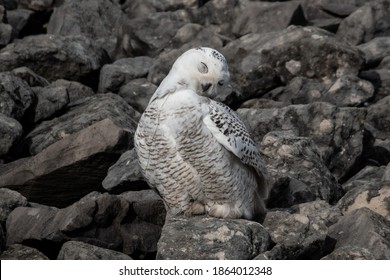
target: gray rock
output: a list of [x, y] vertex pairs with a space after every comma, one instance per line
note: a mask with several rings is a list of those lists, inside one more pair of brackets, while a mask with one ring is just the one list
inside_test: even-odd
[[303, 27], [292, 26], [279, 32], [273, 32], [261, 34], [249, 34], [238, 39], [228, 44], [224, 47], [223, 52], [230, 63], [230, 68], [238, 83], [247, 94], [249, 99], [255, 97], [259, 97], [267, 91], [275, 87], [277, 79], [286, 84], [293, 78], [300, 76], [320, 81], [329, 80], [333, 82], [344, 75], [356, 76], [363, 62], [363, 58], [358, 50], [346, 44], [341, 43], [330, 33], [320, 29], [312, 27]]
[[23, 129], [20, 123], [16, 120], [12, 118], [8, 117], [1, 113], [0, 114], [0, 157], [8, 153], [11, 147], [21, 138], [23, 131]]
[[67, 91], [69, 99], [69, 103], [68, 106], [71, 107], [78, 103], [81, 99], [95, 95], [95, 93], [91, 88], [80, 83], [75, 81], [69, 81], [61, 79], [59, 79], [49, 85], [52, 87], [65, 87]]
[[347, 192], [357, 187], [360, 187], [365, 185], [371, 182], [378, 182], [387, 180], [385, 179], [384, 179], [386, 168], [385, 166], [372, 166], [368, 165], [361, 169], [358, 173], [353, 176], [347, 181], [343, 183], [342, 187], [345, 192]]
[[18, 2], [17, 4], [17, 0], [2, 0], [0, 1], [1, 5], [2, 5], [8, 10], [12, 10], [17, 8]]
[[99, 82], [98, 91], [103, 93], [106, 92], [118, 92], [120, 87], [132, 80], [137, 78], [141, 78], [146, 77], [152, 64], [152, 60], [150, 57], [143, 56], [139, 57], [131, 58], [126, 58], [120, 59], [111, 64], [104, 65], [101, 70]]
[[374, 99], [370, 102], [376, 102], [389, 95], [390, 95], [390, 68], [388, 69], [372, 69], [367, 71], [363, 71], [360, 75], [360, 77], [371, 82], [374, 86], [375, 90], [375, 94]]
[[321, 259], [322, 260], [374, 260], [375, 258], [371, 252], [367, 249], [359, 247], [351, 246], [346, 246], [340, 247], [334, 250], [333, 252], [326, 256]]
[[38, 250], [34, 248], [30, 247], [20, 244], [14, 244], [9, 246], [8, 246], [6, 250], [0, 255], [0, 260], [49, 260], [48, 257]]
[[[262, 33], [281, 30], [286, 28], [290, 25], [305, 25], [306, 20], [299, 2], [273, 2], [275, 3], [252, 1], [240, 1], [240, 7], [235, 9], [236, 17], [232, 19], [234, 22], [232, 31], [238, 38], [249, 33]], [[278, 16], [275, 16], [276, 12]]]
[[48, 11], [52, 9], [56, 1], [54, 0], [18, 0], [18, 3], [20, 7], [21, 7], [35, 11]]
[[0, 257], [6, 246], [6, 241], [2, 226], [1, 222], [0, 224]]
[[253, 109], [257, 109], [276, 108], [281, 108], [290, 105], [289, 103], [277, 101], [272, 100], [264, 98], [256, 98], [248, 100], [241, 104], [239, 108], [244, 109], [244, 108]]
[[44, 78], [40, 76], [35, 73], [30, 69], [27, 67], [20, 67], [12, 70], [12, 74], [13, 74], [18, 77], [25, 81], [31, 87], [44, 87], [49, 85], [50, 83]]
[[0, 113], [2, 113], [9, 117], [21, 120], [25, 113], [30, 107], [33, 103], [35, 99], [35, 95], [27, 83], [20, 78], [10, 72], [4, 72], [0, 74]]
[[361, 108], [337, 108], [336, 106], [326, 103], [313, 103], [306, 105], [291, 105], [283, 108], [261, 109], [242, 109], [236, 110], [240, 117], [246, 124], [256, 142], [260, 144], [265, 134], [271, 131], [280, 130], [292, 130], [297, 136], [304, 137], [309, 137], [313, 140], [320, 152], [320, 155], [329, 169], [337, 179], [342, 178], [355, 163], [362, 154], [363, 128], [363, 123], [366, 113], [365, 109]]
[[172, 11], [180, 9], [191, 8], [196, 7], [198, 1], [194, 0], [177, 0], [173, 1], [169, 0], [156, 1], [152, 0], [124, 0], [122, 4], [122, 8], [130, 18], [140, 17], [144, 17], [151, 13], [161, 12], [168, 11]]
[[25, 9], [16, 9], [14, 10], [8, 10], [7, 13], [7, 18], [8, 22], [12, 27], [12, 34], [13, 38], [18, 38], [23, 37], [23, 35], [30, 30], [27, 30], [33, 26], [35, 26], [36, 22], [34, 22], [34, 11]]
[[287, 208], [293, 205], [318, 199], [333, 203], [337, 201], [342, 195], [341, 188], [338, 184], [321, 159], [319, 152], [311, 139], [306, 137], [298, 137], [292, 133], [284, 131], [274, 131], [265, 135], [261, 144], [262, 153], [267, 164], [267, 168], [271, 178], [274, 178], [274, 183], [266, 206], [273, 208]]
[[149, 103], [150, 99], [158, 87], [145, 79], [135, 79], [122, 86], [119, 90], [118, 94], [130, 105], [139, 112], [142, 113], [146, 108]]
[[103, 248], [86, 243], [77, 241], [67, 241], [62, 247], [58, 255], [57, 260], [131, 260], [132, 258], [125, 254], [112, 250]]
[[366, 43], [362, 44], [356, 47], [364, 53], [366, 64], [371, 65], [379, 64], [383, 58], [389, 55], [390, 55], [390, 37], [377, 37]]
[[333, 250], [335, 241], [327, 236], [328, 229], [326, 225], [318, 219], [316, 213], [313, 213], [309, 216], [302, 214], [292, 214], [282, 211], [273, 211], [268, 212], [264, 222], [264, 226], [271, 236], [273, 241], [276, 242], [276, 246], [269, 251], [256, 258], [261, 259], [319, 259], [328, 254]]
[[11, 213], [13, 209], [23, 206], [27, 206], [27, 199], [19, 193], [15, 191], [5, 188], [0, 188], [0, 224], [5, 224], [9, 214]]
[[366, 208], [361, 208], [350, 212], [343, 217], [335, 224], [329, 228], [329, 235], [333, 238], [337, 240], [336, 249], [348, 246], [353, 246], [367, 249], [375, 259], [390, 259], [390, 242], [388, 237], [390, 233], [390, 222], [382, 216]]
[[0, 48], [1, 48], [8, 44], [12, 39], [13, 32], [12, 31], [12, 27], [10, 24], [4, 23], [4, 19], [6, 18], [5, 13], [5, 11], [4, 7], [0, 5]]
[[118, 159], [119, 155], [131, 145], [133, 136], [132, 132], [117, 126], [109, 119], [105, 119], [89, 126], [76, 133], [69, 135], [49, 146], [34, 156], [25, 158], [0, 166], [0, 187], [7, 187], [19, 191], [31, 201], [53, 206], [64, 207], [76, 201], [86, 194], [93, 190], [98, 190], [108, 168]]
[[110, 192], [118, 193], [123, 190], [130, 190], [136, 188], [143, 188], [148, 187], [146, 183], [141, 172], [140, 165], [139, 167], [137, 156], [134, 149], [124, 152], [119, 159], [115, 164], [110, 167], [105, 178], [102, 183], [103, 188]]
[[270, 236], [261, 224], [254, 222], [240, 219], [234, 220], [212, 218], [199, 216], [190, 218], [180, 217], [169, 217], [164, 226], [162, 232], [158, 245], [158, 250], [157, 259], [169, 259], [173, 260], [188, 259], [238, 259], [252, 259], [259, 254], [267, 250], [272, 244]]
[[26, 66], [39, 75], [51, 81], [61, 78], [70, 80], [81, 81], [87, 84], [92, 84], [96, 78], [96, 72], [108, 61], [108, 57], [104, 50], [96, 46], [94, 42], [86, 37], [80, 36], [61, 36], [45, 34], [41, 35], [29, 36], [9, 44], [4, 48], [0, 50], [0, 71], [9, 71], [22, 66]]
[[[24, 139], [26, 147], [32, 155], [35, 155], [50, 145], [97, 122], [106, 119], [112, 120], [114, 124], [132, 133], [135, 131], [140, 114], [128, 105], [122, 98], [117, 95], [111, 94], [99, 94], [75, 102], [68, 112], [55, 119], [43, 122], [32, 130]], [[132, 141], [128, 144], [131, 146]]]

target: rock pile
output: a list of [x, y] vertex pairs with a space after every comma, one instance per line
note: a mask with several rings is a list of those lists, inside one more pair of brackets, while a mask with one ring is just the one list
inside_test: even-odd
[[[336, 259], [390, 259], [390, 0], [360, 1], [321, 1], [179, 0], [171, 1], [119, 0], [0, 0], [0, 259]], [[209, 46], [217, 49], [227, 57], [233, 82], [217, 99], [233, 108], [248, 126], [266, 162], [273, 181], [273, 189], [267, 203], [269, 211], [263, 224], [242, 220], [223, 220], [202, 216], [189, 218], [166, 216], [164, 205], [159, 196], [143, 181], [133, 149], [133, 137], [138, 121], [150, 98], [178, 55], [195, 46]]]

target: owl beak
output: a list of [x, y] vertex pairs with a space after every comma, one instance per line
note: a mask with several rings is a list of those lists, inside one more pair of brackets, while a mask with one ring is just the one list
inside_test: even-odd
[[202, 90], [203, 94], [204, 93], [211, 87], [211, 83], [207, 83], [205, 84], [201, 84]]

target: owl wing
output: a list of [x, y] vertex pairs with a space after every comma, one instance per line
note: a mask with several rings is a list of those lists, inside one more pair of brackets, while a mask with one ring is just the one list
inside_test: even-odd
[[261, 196], [264, 198], [268, 196], [269, 187], [267, 180], [267, 172], [263, 161], [255, 143], [252, 139], [245, 125], [234, 111], [227, 106], [214, 100], [210, 100], [209, 107], [209, 113], [204, 116], [203, 121], [207, 127], [211, 132], [218, 142], [240, 159], [243, 163], [250, 166], [255, 169], [258, 175], [258, 179]]

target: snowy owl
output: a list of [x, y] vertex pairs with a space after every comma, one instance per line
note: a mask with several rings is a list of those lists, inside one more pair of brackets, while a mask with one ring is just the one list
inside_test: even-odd
[[262, 221], [265, 213], [264, 199], [268, 196], [269, 189], [266, 170], [258, 150], [247, 129], [235, 112], [225, 105], [209, 98], [216, 96], [218, 89], [230, 81], [227, 63], [223, 55], [214, 49], [203, 47], [189, 50], [179, 57], [152, 97], [138, 124], [134, 141], [136, 151], [143, 175], [150, 186], [158, 191], [164, 201], [168, 211], [173, 214], [198, 215], [207, 214], [212, 217], [227, 218], [240, 218]]

